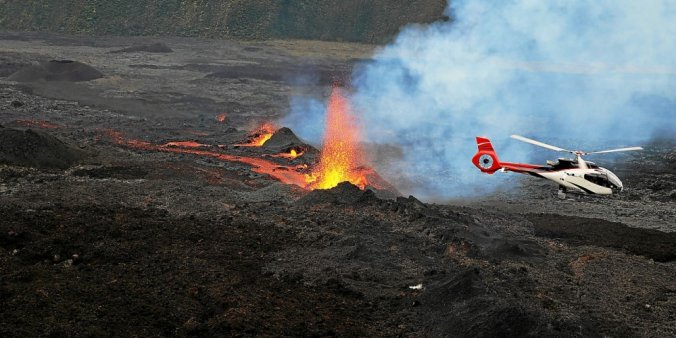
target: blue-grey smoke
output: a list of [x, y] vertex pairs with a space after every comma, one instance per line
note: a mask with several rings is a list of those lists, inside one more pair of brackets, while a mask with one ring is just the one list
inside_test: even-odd
[[[593, 150], [607, 146], [626, 146], [662, 133], [676, 137], [676, 38], [676, 0], [606, 0], [584, 1], [560, 0], [474, 0], [452, 2], [447, 14], [454, 19], [450, 22], [410, 26], [403, 29], [394, 42], [378, 51], [371, 62], [362, 65], [355, 70], [352, 81], [353, 91], [352, 101], [370, 143], [399, 145], [405, 157], [377, 166], [382, 175], [406, 192], [425, 197], [469, 196], [512, 181], [480, 174], [469, 161], [476, 150], [473, 137], [479, 135], [491, 138], [500, 158], [511, 161], [529, 160], [535, 148], [506, 138], [511, 134], [519, 134], [547, 141], [566, 142], [555, 145]], [[315, 119], [321, 103], [296, 98], [285, 122], [302, 136], [317, 142], [317, 135], [306, 135], [308, 130], [321, 130], [321, 126], [309, 127], [305, 119], [301, 124], [292, 123], [313, 110]]]
[[290, 103], [291, 113], [285, 116], [279, 125], [291, 127], [296, 134], [311, 144], [317, 146], [321, 145], [323, 133], [324, 133], [326, 114], [326, 103], [309, 95], [297, 95], [292, 97]]

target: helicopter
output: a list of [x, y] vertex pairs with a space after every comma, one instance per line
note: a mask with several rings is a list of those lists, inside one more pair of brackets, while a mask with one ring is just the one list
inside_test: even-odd
[[581, 157], [585, 155], [629, 151], [643, 150], [643, 147], [630, 147], [589, 152], [577, 150], [573, 151], [554, 146], [518, 135], [511, 135], [511, 138], [558, 152], [567, 152], [575, 155], [575, 159], [559, 158], [556, 162], [548, 160], [546, 166], [530, 164], [506, 162], [500, 161], [489, 139], [485, 137], [476, 137], [478, 151], [471, 160], [475, 166], [484, 173], [492, 174], [499, 170], [503, 172], [509, 171], [551, 180], [559, 185], [558, 195], [559, 199], [565, 199], [567, 191], [596, 195], [609, 195], [623, 191], [623, 185], [619, 178], [609, 170], [599, 166], [592, 162], [586, 161]]

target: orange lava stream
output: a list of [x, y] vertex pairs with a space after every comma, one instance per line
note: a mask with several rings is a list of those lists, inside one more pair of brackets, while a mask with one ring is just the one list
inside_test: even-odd
[[360, 137], [360, 132], [354, 117], [351, 112], [350, 106], [341, 89], [334, 87], [328, 102], [327, 111], [326, 129], [319, 162], [312, 171], [312, 173], [306, 176], [306, 181], [312, 189], [330, 189], [345, 181], [349, 182], [364, 189], [368, 182], [363, 170], [358, 169], [363, 161], [363, 153], [359, 145]]
[[273, 162], [257, 158], [237, 156], [212, 151], [193, 148], [184, 148], [173, 146], [167, 144], [159, 145], [140, 140], [125, 140], [120, 132], [112, 131], [107, 131], [107, 135], [112, 138], [115, 143], [121, 145], [137, 149], [173, 153], [190, 154], [199, 156], [210, 157], [225, 161], [243, 163], [253, 166], [252, 171], [262, 174], [265, 174], [286, 184], [293, 184], [305, 188], [307, 184], [305, 180], [305, 175], [296, 171], [297, 168], [281, 166]]
[[207, 145], [192, 141], [171, 141], [161, 146], [164, 147], [174, 147], [193, 148], [208, 147], [208, 145]]

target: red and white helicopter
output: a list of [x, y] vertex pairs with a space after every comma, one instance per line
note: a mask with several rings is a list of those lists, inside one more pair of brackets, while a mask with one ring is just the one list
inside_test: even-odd
[[589, 152], [568, 150], [547, 144], [518, 135], [511, 135], [512, 138], [548, 149], [561, 152], [568, 152], [575, 155], [576, 159], [559, 158], [556, 162], [548, 161], [546, 166], [519, 163], [505, 162], [500, 161], [488, 138], [482, 137], [476, 137], [478, 151], [471, 160], [483, 173], [492, 174], [499, 170], [517, 172], [551, 180], [559, 185], [558, 198], [565, 199], [568, 188], [572, 191], [590, 194], [607, 195], [622, 191], [623, 187], [622, 183], [616, 175], [609, 170], [598, 166], [592, 162], [582, 160], [582, 155], [628, 151], [642, 150], [642, 147], [631, 147]]

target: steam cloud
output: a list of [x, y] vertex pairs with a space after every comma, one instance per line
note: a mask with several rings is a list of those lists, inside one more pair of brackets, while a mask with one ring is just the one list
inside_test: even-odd
[[[414, 25], [405, 28], [392, 44], [378, 51], [372, 61], [357, 68], [354, 73], [352, 103], [361, 119], [367, 139], [371, 143], [399, 145], [405, 157], [376, 167], [382, 174], [405, 192], [428, 198], [470, 196], [512, 182], [514, 178], [485, 177], [469, 162], [476, 149], [474, 137], [480, 135], [490, 137], [501, 159], [512, 161], [533, 160], [534, 147], [506, 139], [511, 134], [520, 134], [552, 142], [562, 147], [592, 150], [609, 146], [631, 145], [658, 135], [676, 136], [676, 11], [676, 2], [668, 0], [524, 1], [453, 1], [447, 12], [453, 21], [424, 26]], [[310, 141], [319, 142], [324, 102], [308, 97], [297, 97], [292, 100], [292, 111], [283, 122]], [[558, 156], [548, 152], [549, 158]]]

